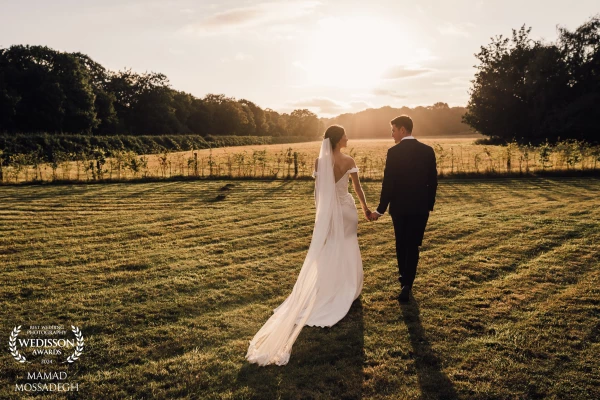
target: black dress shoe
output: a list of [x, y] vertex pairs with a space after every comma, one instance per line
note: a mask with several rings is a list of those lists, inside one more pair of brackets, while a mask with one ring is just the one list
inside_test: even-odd
[[400, 302], [409, 302], [409, 299], [410, 289], [408, 286], [404, 286], [402, 289], [400, 294], [398, 298]]

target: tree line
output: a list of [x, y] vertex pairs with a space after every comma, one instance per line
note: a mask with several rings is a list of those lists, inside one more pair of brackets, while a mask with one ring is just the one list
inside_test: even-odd
[[297, 109], [288, 114], [262, 108], [247, 99], [237, 99], [220, 94], [208, 94], [202, 98], [171, 88], [167, 77], [160, 73], [137, 73], [129, 69], [115, 72], [108, 70], [85, 54], [61, 52], [44, 46], [31, 46], [15, 45], [8, 48], [0, 48], [0, 133], [22, 133], [77, 134], [101, 136], [120, 135], [170, 135], [189, 134], [223, 136], [257, 136], [318, 138], [330, 123], [341, 123], [353, 137], [370, 138], [387, 137], [389, 132], [389, 120], [402, 113], [410, 114], [416, 121], [416, 129], [425, 135], [450, 135], [470, 130], [460, 120], [466, 109], [460, 107], [450, 108], [444, 103], [414, 109], [385, 107], [340, 115], [332, 119], [320, 118], [308, 109]]
[[317, 115], [306, 109], [294, 110], [289, 114], [261, 108], [251, 101], [244, 99], [237, 100], [222, 94], [209, 94], [201, 98], [171, 88], [167, 77], [160, 73], [136, 73], [128, 69], [116, 72], [108, 70], [85, 54], [61, 52], [44, 46], [15, 45], [8, 48], [0, 48], [0, 132], [13, 133], [17, 132], [30, 133], [38, 132], [107, 135], [163, 135], [176, 134], [270, 136], [292, 136], [317, 137], [321, 129]]
[[389, 138], [391, 134], [390, 121], [397, 116], [405, 114], [410, 116], [414, 124], [413, 134], [418, 137], [471, 135], [475, 133], [470, 126], [462, 122], [461, 118], [467, 110], [463, 107], [449, 107], [448, 103], [438, 102], [430, 106], [420, 106], [413, 108], [404, 107], [398, 108], [387, 106], [376, 109], [369, 109], [355, 113], [346, 113], [330, 119], [323, 120], [325, 126], [332, 124], [340, 124], [344, 127], [348, 136], [352, 138]]

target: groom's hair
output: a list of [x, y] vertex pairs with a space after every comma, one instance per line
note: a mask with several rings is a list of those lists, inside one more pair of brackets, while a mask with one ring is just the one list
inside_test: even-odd
[[345, 132], [344, 128], [340, 125], [332, 125], [328, 127], [323, 136], [323, 140], [329, 138], [330, 140], [331, 145], [332, 149], [334, 148], [341, 139], [345, 133]]
[[407, 132], [412, 133], [413, 127], [413, 122], [411, 118], [407, 115], [402, 115], [398, 117], [397, 117], [390, 121], [391, 124], [395, 126], [399, 129], [403, 127], [405, 128]]

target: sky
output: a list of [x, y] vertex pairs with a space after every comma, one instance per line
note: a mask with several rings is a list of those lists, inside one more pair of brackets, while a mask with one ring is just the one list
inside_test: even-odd
[[530, 37], [550, 42], [557, 39], [557, 25], [573, 30], [600, 12], [598, 0], [551, 1], [525, 0], [421, 0], [417, 1], [391, 0], [330, 1], [302, 0], [277, 1], [107, 0], [30, 0], [12, 1], [0, 0], [0, 48], [18, 44], [43, 45], [65, 52], [82, 52], [112, 71], [130, 68], [137, 73], [162, 72], [168, 77], [172, 88], [190, 93], [199, 98], [211, 93], [252, 101], [261, 107], [283, 112], [305, 107], [323, 118], [378, 107], [427, 106], [439, 101], [455, 106], [466, 106], [477, 61], [474, 55], [496, 35], [510, 36], [512, 31], [524, 25], [532, 28]]

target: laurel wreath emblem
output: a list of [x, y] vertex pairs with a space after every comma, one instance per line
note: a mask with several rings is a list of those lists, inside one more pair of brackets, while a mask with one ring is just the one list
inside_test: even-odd
[[81, 332], [78, 327], [71, 326], [72, 330], [73, 334], [74, 333], [77, 340], [77, 345], [73, 354], [70, 355], [64, 363], [72, 363], [77, 360], [82, 353], [83, 351], [84, 344], [84, 340]]
[[16, 339], [21, 330], [21, 326], [18, 326], [13, 329], [9, 338], [9, 349], [12, 355], [15, 360], [21, 363], [26, 363], [24, 362], [30, 363], [30, 362], [26, 360], [25, 356], [24, 356], [18, 352], [16, 345]]
[[[19, 353], [16, 346], [16, 341], [17, 337], [21, 330], [21, 326], [14, 327], [14, 328], [10, 335], [9, 340], [9, 349], [13, 358], [17, 361], [21, 363], [32, 363], [26, 360], [26, 357]], [[78, 359], [81, 355], [83, 351], [84, 343], [83, 335], [82, 334], [78, 327], [71, 326], [72, 330], [77, 340], [77, 345], [74, 352], [62, 363], [72, 363]]]

